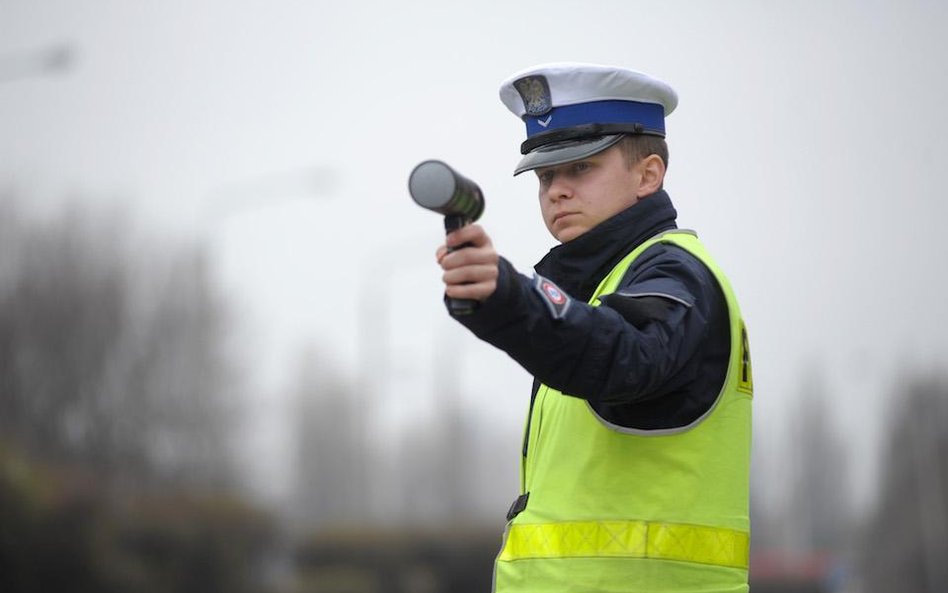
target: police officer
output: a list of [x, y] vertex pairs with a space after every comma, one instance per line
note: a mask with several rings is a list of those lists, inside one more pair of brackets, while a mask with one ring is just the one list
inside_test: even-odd
[[437, 253], [448, 297], [478, 300], [478, 309], [456, 319], [483, 340], [503, 350], [535, 377], [522, 448], [521, 492], [510, 509], [503, 546], [494, 566], [496, 592], [746, 592], [749, 542], [748, 497], [752, 386], [747, 336], [737, 301], [727, 280], [694, 233], [677, 228], [675, 210], [663, 184], [668, 162], [664, 120], [678, 104], [675, 92], [664, 82], [625, 68], [563, 62], [538, 66], [513, 74], [500, 88], [501, 101], [526, 124], [527, 136], [514, 175], [533, 170], [538, 180], [540, 210], [546, 227], [558, 242], [527, 277], [497, 254], [485, 229], [475, 223], [449, 234]]

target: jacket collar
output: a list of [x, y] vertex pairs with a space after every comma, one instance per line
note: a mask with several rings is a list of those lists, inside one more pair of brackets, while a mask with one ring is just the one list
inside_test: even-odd
[[629, 253], [646, 240], [663, 231], [676, 228], [677, 213], [667, 193], [663, 190], [659, 190], [571, 241], [559, 245], [550, 250], [534, 267], [537, 273], [555, 282], [567, 293], [575, 299], [588, 301], [601, 280]]

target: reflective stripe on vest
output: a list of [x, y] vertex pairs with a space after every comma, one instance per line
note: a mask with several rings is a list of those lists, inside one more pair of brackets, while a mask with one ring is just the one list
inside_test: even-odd
[[510, 527], [506, 544], [498, 560], [507, 561], [535, 558], [616, 557], [673, 560], [747, 569], [749, 554], [749, 534], [742, 531], [704, 526], [640, 521], [583, 521], [539, 524], [517, 524]]

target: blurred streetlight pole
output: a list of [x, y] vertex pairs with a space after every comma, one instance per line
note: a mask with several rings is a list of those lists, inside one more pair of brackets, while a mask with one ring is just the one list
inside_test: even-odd
[[11, 82], [32, 77], [60, 74], [71, 70], [76, 61], [76, 51], [71, 44], [63, 43], [39, 49], [0, 56], [0, 83]]
[[[365, 271], [359, 292], [357, 354], [358, 362], [357, 401], [355, 405], [361, 412], [360, 421], [353, 428], [359, 447], [359, 456], [363, 461], [354, 484], [359, 491], [369, 519], [376, 522], [396, 521], [410, 514], [411, 503], [424, 504], [423, 500], [408, 501], [410, 497], [424, 495], [411, 492], [413, 486], [405, 482], [397, 466], [374, 467], [386, 452], [397, 459], [402, 452], [397, 451], [399, 444], [378, 442], [381, 418], [375, 410], [379, 406], [372, 401], [385, 401], [393, 395], [393, 361], [401, 355], [393, 331], [393, 313], [399, 314], [397, 295], [392, 288], [398, 276], [422, 265], [432, 266], [427, 258], [418, 259], [418, 255], [429, 252], [430, 242], [426, 240], [411, 240], [390, 245], [364, 264]], [[385, 487], [371, 488], [374, 478], [380, 475]], [[452, 360], [445, 364], [452, 365], [456, 362]], [[443, 313], [437, 309], [432, 314]]]
[[[227, 273], [222, 257], [228, 246], [236, 246], [234, 239], [220, 236], [220, 231], [225, 231], [234, 217], [252, 216], [258, 213], [298, 202], [313, 204], [336, 195], [340, 176], [334, 168], [318, 165], [268, 172], [245, 179], [219, 185], [207, 193], [204, 201], [193, 220], [196, 235], [202, 243], [213, 268], [212, 273], [220, 279], [233, 277], [234, 272]], [[275, 401], [271, 395], [280, 395], [286, 386], [275, 388], [271, 385], [264, 386], [259, 374], [250, 379], [255, 386], [248, 395], [251, 399], [247, 404], [252, 414], [253, 421], [259, 423], [257, 435], [266, 435], [255, 445], [266, 450], [265, 454], [256, 456], [266, 461], [266, 466], [272, 469], [280, 464], [270, 454], [281, 456], [285, 453], [271, 450], [274, 446], [272, 441], [265, 443], [266, 438], [285, 432], [283, 425], [290, 416], [286, 408], [289, 404], [285, 397]], [[276, 488], [281, 491], [259, 492], [267, 497], [282, 497], [290, 493], [282, 491], [284, 484]], [[242, 268], [238, 273], [241, 278], [247, 277]], [[267, 375], [265, 363], [261, 376]], [[263, 467], [257, 467], [252, 471], [260, 471]]]
[[929, 592], [944, 591], [948, 582], [948, 569], [943, 556], [948, 544], [948, 517], [945, 510], [946, 497], [941, 468], [945, 460], [939, 455], [938, 444], [939, 427], [944, 425], [938, 422], [939, 411], [932, 400], [920, 402], [928, 405], [926, 409], [915, 408], [914, 430], [910, 434], [913, 450], [915, 476], [919, 499], [916, 506], [919, 516], [919, 524], [921, 528], [924, 573], [927, 588]]

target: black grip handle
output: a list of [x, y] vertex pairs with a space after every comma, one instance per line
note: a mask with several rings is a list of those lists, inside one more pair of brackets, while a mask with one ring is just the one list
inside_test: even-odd
[[[478, 308], [480, 303], [476, 300], [472, 299], [464, 299], [447, 297], [447, 305], [451, 314], [457, 316], [468, 315], [472, 313]], [[448, 234], [463, 227], [471, 221], [463, 216], [459, 215], [446, 215], [444, 221], [445, 233]], [[470, 246], [469, 242], [456, 247], [447, 248], [449, 253]]]

